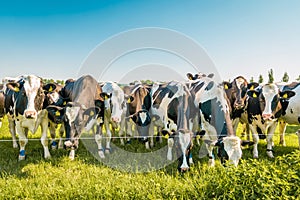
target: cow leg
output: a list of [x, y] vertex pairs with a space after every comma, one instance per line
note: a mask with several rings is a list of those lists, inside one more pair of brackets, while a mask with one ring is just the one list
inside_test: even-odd
[[8, 119], [9, 123], [9, 128], [12, 138], [13, 144], [13, 148], [18, 148], [18, 146], [16, 136], [16, 131], [15, 127], [16, 129], [15, 121], [11, 119]]
[[25, 160], [25, 147], [28, 142], [28, 141], [24, 128], [21, 127], [21, 125], [20, 120], [15, 122], [16, 124], [16, 131], [19, 136], [20, 151], [19, 152], [19, 161], [24, 160]]
[[286, 146], [285, 137], [286, 123], [285, 121], [281, 120], [279, 122], [279, 130], [280, 138], [280, 142], [279, 144], [283, 145], [281, 146]]
[[123, 135], [126, 135], [125, 129], [126, 127], [126, 121], [125, 117], [122, 117], [120, 124], [119, 136], [120, 138], [120, 143], [123, 147], [125, 145], [123, 137], [125, 136]]
[[153, 148], [154, 146], [154, 122], [151, 122], [149, 126], [149, 133], [148, 133], [150, 140], [150, 148]]
[[63, 124], [61, 124], [59, 131], [60, 139], [59, 140], [58, 149], [63, 149], [63, 139], [64, 131], [65, 129]]
[[[43, 146], [44, 150], [44, 158], [46, 159], [51, 158], [51, 157], [48, 146], [47, 130], [48, 128], [48, 120], [44, 119], [41, 123], [41, 132], [42, 130], [41, 142]], [[54, 128], [54, 132], [55, 134], [55, 130]]]
[[174, 143], [174, 139], [172, 138], [168, 138], [168, 145], [167, 158], [168, 160], [172, 160], [173, 159], [172, 156], [172, 150]]
[[256, 130], [256, 126], [250, 125], [249, 126], [250, 131], [251, 129], [253, 141], [254, 142], [253, 147], [253, 158], [258, 158], [258, 146], [259, 138], [258, 134]]
[[103, 159], [104, 157], [105, 159], [105, 157], [102, 145], [102, 127], [100, 126], [96, 128], [98, 129], [96, 134], [95, 135], [95, 140], [97, 144], [98, 149], [98, 153], [99, 157]]
[[277, 124], [278, 123], [276, 123], [272, 124], [268, 129], [267, 142], [267, 153], [268, 157], [273, 158], [274, 158], [273, 151], [272, 146], [273, 148], [273, 137]]
[[56, 134], [55, 130], [56, 130], [55, 126], [51, 121], [49, 125], [49, 130], [51, 138], [51, 146], [52, 150], [58, 149], [57, 148], [57, 143], [55, 139], [56, 139]]
[[75, 158], [75, 149], [76, 148], [72, 147], [69, 154], [69, 158], [70, 160], [74, 160]]
[[208, 166], [213, 167], [215, 166], [215, 162], [213, 152], [214, 145], [206, 144], [206, 147], [208, 151], [208, 158], [209, 156]]
[[107, 137], [106, 138], [106, 144], [105, 153], [109, 154], [110, 152], [110, 143], [112, 134], [110, 128], [110, 124], [107, 120], [103, 123], [105, 123], [106, 133]]

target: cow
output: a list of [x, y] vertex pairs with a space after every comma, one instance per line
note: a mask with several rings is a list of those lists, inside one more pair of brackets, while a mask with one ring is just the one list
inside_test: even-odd
[[[45, 85], [44, 84], [43, 88], [45, 95], [45, 97], [43, 105], [43, 109], [46, 109], [48, 117], [49, 121], [49, 129], [51, 137], [51, 145], [52, 149], [57, 149], [55, 148], [62, 149], [63, 147], [63, 137], [65, 130], [63, 120], [64, 122], [65, 111], [65, 107], [68, 101], [68, 99], [64, 99], [60, 94], [61, 89], [62, 90], [63, 86], [60, 85], [55, 83], [49, 83]], [[59, 125], [60, 125], [59, 132], [60, 137], [58, 145], [55, 139], [56, 137], [56, 130], [58, 126]]]
[[[90, 75], [85, 75], [75, 80], [70, 80], [66, 81], [64, 88], [60, 92], [63, 98], [71, 100], [67, 104], [65, 109], [65, 119], [64, 123], [66, 135], [65, 147], [71, 149], [70, 152], [69, 157], [72, 161], [75, 157], [75, 151], [78, 147], [81, 134], [84, 130], [88, 130], [92, 127], [91, 122], [97, 122], [96, 118], [97, 118], [100, 112], [100, 108], [95, 106], [98, 101], [103, 102], [103, 100], [101, 97], [101, 88], [95, 79]], [[97, 127], [97, 132], [95, 135], [95, 139], [98, 146], [101, 146], [102, 136], [101, 129]], [[99, 156], [101, 156], [103, 149], [98, 149]], [[91, 115], [92, 113], [92, 119]]]
[[[249, 129], [247, 113], [248, 98], [247, 93], [248, 90], [252, 90], [257, 87], [258, 87], [259, 84], [255, 82], [249, 83], [247, 81], [243, 76], [239, 76], [235, 78], [234, 78], [232, 82], [223, 81], [224, 88], [231, 107], [230, 115], [232, 120], [234, 130], [236, 131], [239, 123], [240, 122], [245, 125], [245, 130], [247, 137], [248, 141], [250, 138], [249, 133]], [[259, 134], [259, 138], [264, 139], [264, 135], [260, 134]]]
[[[111, 131], [110, 124], [112, 127], [114, 133], [116, 128], [120, 128], [120, 124], [122, 119], [124, 107], [126, 102], [124, 102], [124, 92], [116, 83], [112, 82], [106, 82], [101, 84], [102, 91], [101, 95], [104, 100], [104, 111], [103, 128], [104, 126], [106, 131], [107, 137], [106, 142], [105, 153], [109, 154], [110, 152], [110, 143], [112, 134]], [[101, 158], [105, 158], [104, 154], [101, 154]]]
[[[130, 94], [125, 94], [127, 101], [125, 111], [125, 115], [122, 120], [124, 120], [120, 129], [122, 131], [127, 128], [127, 133], [129, 136], [133, 136], [132, 129], [132, 125], [134, 125], [135, 129], [138, 133], [141, 141], [145, 143], [146, 150], [150, 148], [148, 136], [149, 136], [149, 125], [151, 121], [150, 113], [151, 103], [151, 93], [150, 95], [151, 88], [150, 86], [141, 84], [142, 83], [137, 83], [137, 84], [126, 87], [129, 91], [126, 91]], [[154, 138], [149, 138], [152, 140]]]
[[230, 117], [230, 108], [228, 100], [225, 93], [223, 84], [216, 81], [210, 76], [202, 76], [199, 78], [194, 80], [190, 80], [188, 85], [195, 107], [199, 108], [200, 118], [200, 123], [201, 129], [205, 131], [204, 137], [202, 137], [206, 145], [208, 151], [209, 161], [209, 166], [214, 166], [215, 162], [214, 160], [213, 149], [215, 145], [219, 146], [218, 150], [218, 154], [222, 162], [226, 159], [236, 167], [242, 155], [241, 147], [242, 141], [235, 134]]
[[12, 135], [19, 134], [19, 143], [20, 147], [19, 156], [19, 160], [25, 160], [25, 147], [28, 141], [27, 137], [28, 131], [35, 133], [38, 127], [41, 126], [42, 135], [41, 138], [41, 142], [44, 148], [44, 158], [50, 158], [51, 156], [48, 148], [47, 129], [48, 124], [47, 121], [48, 120], [40, 119], [46, 111], [42, 109], [44, 98], [43, 86], [42, 79], [34, 75], [28, 75], [24, 76], [20, 76], [14, 80], [9, 81], [6, 85], [7, 89], [5, 95], [5, 108], [8, 118]]
[[[286, 124], [297, 125], [299, 125], [300, 123], [299, 119], [300, 115], [300, 108], [299, 104], [300, 98], [300, 83], [298, 82], [291, 82], [293, 83], [285, 84], [277, 83], [275, 84], [279, 87], [280, 91], [287, 91], [291, 90], [291, 91], [295, 92], [295, 96], [288, 101], [284, 101], [282, 100], [281, 102], [283, 106], [283, 110], [278, 122], [280, 138], [280, 145], [281, 143], [284, 147], [286, 145], [285, 142], [284, 135], [286, 127]], [[299, 148], [300, 146], [300, 137], [299, 139]]]
[[267, 154], [270, 158], [274, 157], [272, 148], [273, 144], [273, 136], [278, 122], [278, 118], [283, 114], [286, 113], [286, 109], [291, 97], [295, 95], [294, 91], [288, 89], [281, 91], [276, 84], [272, 83], [267, 83], [269, 84], [264, 84], [258, 87], [253, 90], [249, 90], [247, 93], [248, 97], [249, 95], [247, 113], [248, 111], [248, 121], [250, 130], [252, 131], [254, 144], [253, 153], [253, 158], [258, 158], [258, 148], [257, 148], [259, 136], [257, 130], [261, 130], [265, 134], [267, 135]]
[[[153, 138], [154, 127], [157, 127], [168, 140], [168, 144], [167, 159], [172, 161], [172, 152], [173, 146], [175, 146], [179, 162], [178, 166], [178, 170], [182, 172], [188, 170], [192, 163], [191, 154], [191, 149], [193, 145], [192, 139], [194, 135], [191, 129], [194, 117], [197, 113], [197, 109], [193, 105], [190, 93], [186, 84], [176, 81], [172, 81], [170, 82], [161, 84], [157, 83], [153, 85], [151, 93], [152, 95], [152, 105], [150, 111], [152, 118], [150, 126], [149, 133]], [[153, 146], [153, 140], [152, 140], [150, 145]]]

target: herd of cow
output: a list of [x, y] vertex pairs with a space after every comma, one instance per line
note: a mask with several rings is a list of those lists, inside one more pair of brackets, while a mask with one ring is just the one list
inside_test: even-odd
[[[66, 81], [64, 86], [55, 83], [43, 84], [42, 78], [32, 75], [21, 76], [14, 78], [4, 78], [0, 90], [0, 123], [5, 114], [8, 120], [14, 148], [20, 148], [19, 155], [19, 160], [25, 160], [25, 147], [28, 141], [27, 135], [30, 130], [33, 134], [41, 126], [41, 142], [44, 147], [44, 158], [50, 158], [47, 135], [48, 129], [51, 136], [51, 148], [70, 148], [70, 159], [74, 159], [81, 133], [93, 130], [100, 159], [110, 153], [110, 144], [112, 135], [118, 132], [121, 144], [125, 144], [122, 136], [127, 136], [128, 141], [131, 137], [138, 137], [144, 143], [146, 148], [152, 148], [154, 144], [154, 131], [168, 138], [168, 146], [167, 159], [172, 160], [173, 148], [176, 148], [179, 163], [177, 168], [182, 171], [187, 170], [192, 162], [190, 154], [194, 141], [203, 140], [208, 150], [209, 165], [214, 166], [213, 148], [217, 146], [219, 156], [222, 162], [226, 160], [237, 166], [242, 154], [241, 146], [250, 143], [240, 139], [235, 133], [238, 123], [243, 123], [252, 132], [253, 144], [253, 157], [258, 158], [258, 142], [260, 137], [267, 140], [267, 156], [273, 157], [273, 136], [278, 123], [281, 136], [280, 142], [285, 146], [284, 135], [286, 124], [300, 124], [300, 83], [283, 84], [275, 83], [266, 84], [250, 83], [242, 76], [237, 77], [231, 82], [217, 82], [212, 74], [207, 75], [200, 73], [193, 75], [188, 73], [186, 82], [173, 81], [166, 83], [155, 83], [151, 85], [138, 83], [122, 86], [112, 82], [99, 83], [90, 75], [82, 76], [76, 80], [70, 79]], [[59, 132], [60, 138], [57, 145], [56, 138], [56, 127], [60, 127]], [[101, 145], [105, 138], [105, 148]], [[20, 138], [17, 144], [16, 133]]]

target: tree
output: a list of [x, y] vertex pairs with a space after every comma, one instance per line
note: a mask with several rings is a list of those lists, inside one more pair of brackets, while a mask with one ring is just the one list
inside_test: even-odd
[[250, 83], [253, 83], [254, 82], [254, 78], [252, 76], [250, 79]]
[[263, 83], [263, 77], [260, 73], [259, 78], [258, 82], [260, 83]]
[[269, 78], [268, 83], [273, 83], [274, 82], [273, 69], [270, 69], [270, 71], [268, 71], [268, 76]]
[[300, 81], [300, 74], [296, 80], [299, 81]]
[[285, 72], [283, 78], [282, 77], [282, 82], [288, 82], [289, 81], [289, 77], [287, 72]]

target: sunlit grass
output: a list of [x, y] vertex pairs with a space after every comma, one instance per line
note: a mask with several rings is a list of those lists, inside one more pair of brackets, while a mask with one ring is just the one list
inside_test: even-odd
[[[12, 148], [12, 142], [2, 140], [11, 140], [6, 120], [0, 130], [0, 168], [1, 172], [0, 185], [0, 199], [7, 199], [197, 199], [295, 199], [300, 197], [300, 154], [297, 137], [294, 132], [299, 128], [292, 126], [288, 127], [286, 137], [287, 147], [279, 146], [279, 135], [274, 136], [275, 159], [269, 159], [266, 155], [266, 142], [262, 139], [259, 144], [259, 159], [252, 159], [252, 147], [244, 148], [243, 153], [243, 158], [237, 168], [223, 167], [217, 159], [215, 168], [209, 168], [207, 164], [208, 158], [198, 158], [199, 146], [195, 145], [193, 149], [194, 164], [189, 172], [183, 174], [177, 173], [177, 162], [159, 170], [146, 173], [130, 173], [112, 169], [106, 166], [88, 152], [81, 142], [74, 161], [68, 160], [68, 150], [51, 150], [52, 158], [46, 161], [43, 157], [43, 149], [39, 140], [29, 141], [26, 147], [26, 161], [18, 162], [18, 150]], [[124, 148], [129, 151], [148, 152], [140, 142], [134, 140], [131, 144], [127, 144]], [[39, 138], [40, 133], [29, 134], [30, 138]], [[112, 141], [119, 147], [121, 147], [118, 139]], [[155, 147], [157, 149], [165, 145], [166, 141], [164, 138], [164, 143]], [[241, 132], [240, 126], [237, 133]]]

